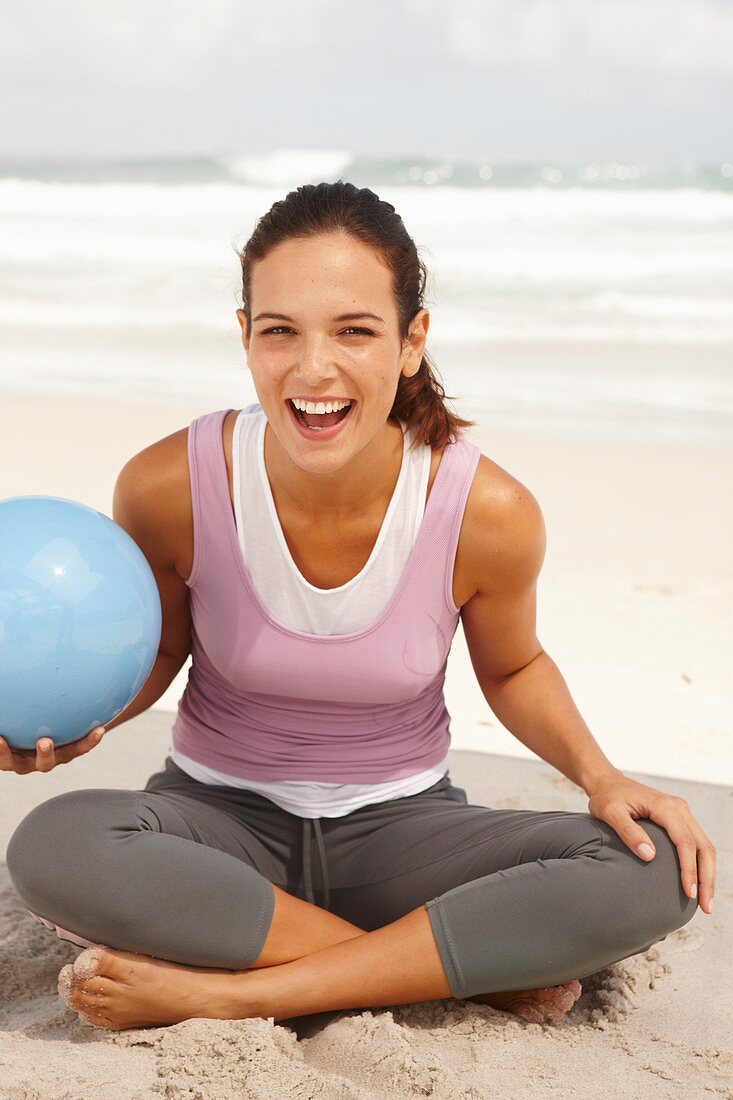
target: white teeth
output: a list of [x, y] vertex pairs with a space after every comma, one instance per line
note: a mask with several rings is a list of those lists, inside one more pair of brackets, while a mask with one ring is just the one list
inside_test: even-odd
[[311, 415], [319, 415], [342, 410], [350, 405], [352, 401], [346, 400], [339, 400], [331, 402], [311, 402], [300, 399], [291, 399], [294, 407], [298, 410]]

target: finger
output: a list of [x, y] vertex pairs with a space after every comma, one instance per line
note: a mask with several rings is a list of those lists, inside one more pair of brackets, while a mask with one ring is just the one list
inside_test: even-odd
[[[694, 856], [697, 885], [700, 905], [704, 912], [711, 913], [715, 886], [716, 866], [716, 852], [714, 846], [692, 815], [686, 803], [683, 803], [683, 811], [688, 818], [689, 843], [694, 846], [695, 852]], [[680, 847], [678, 843], [678, 852]]]
[[100, 743], [106, 731], [104, 727], [97, 727], [89, 733], [89, 734], [75, 742], [73, 742], [56, 750], [56, 764], [69, 762], [71, 760], [90, 751]]
[[0, 770], [12, 771], [19, 775], [26, 774], [35, 770], [35, 755], [32, 753], [19, 752], [11, 750], [4, 739], [0, 738]]
[[6, 771], [10, 771], [14, 770], [14, 764], [13, 755], [9, 747], [3, 738], [0, 738], [0, 770]]
[[90, 751], [100, 743], [106, 731], [104, 727], [100, 726], [94, 729], [77, 743], [78, 749], [78, 755], [83, 755]]
[[708, 914], [712, 914], [715, 883], [716, 863], [716, 854], [714, 846], [703, 833], [703, 839], [698, 849], [698, 873], [699, 903], [704, 912]]
[[48, 772], [52, 770], [56, 763], [53, 740], [44, 737], [38, 740], [36, 744], [36, 749], [35, 766], [37, 771], [42, 772]]
[[648, 834], [625, 809], [608, 810], [604, 819], [617, 833], [624, 844], [639, 858], [646, 862], [652, 860], [656, 854], [656, 850], [652, 841]]
[[666, 808], [666, 812], [656, 812], [652, 819], [666, 831], [676, 848], [680, 866], [681, 878], [684, 891], [690, 899], [695, 900], [698, 896], [698, 853], [704, 843], [709, 844], [707, 838], [695, 821], [686, 802], [681, 799], [676, 799], [672, 808]]
[[697, 858], [698, 852], [697, 845], [693, 838], [682, 840], [678, 842], [671, 838], [675, 843], [680, 864], [682, 885], [687, 896], [693, 900], [697, 899], [698, 893], [698, 869]]

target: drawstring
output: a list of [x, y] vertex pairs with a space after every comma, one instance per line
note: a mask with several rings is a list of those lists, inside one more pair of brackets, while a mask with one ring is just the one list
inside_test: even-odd
[[305, 901], [315, 905], [315, 893], [313, 883], [311, 855], [312, 841], [312, 833], [315, 832], [317, 850], [319, 861], [319, 872], [323, 897], [322, 906], [328, 910], [330, 902], [330, 889], [325, 847], [319, 819], [313, 819], [303, 818], [302, 847], [302, 860]]
[[318, 851], [320, 859], [320, 870], [323, 898], [323, 908], [328, 909], [330, 902], [330, 887], [324, 842], [319, 819], [313, 821]]
[[305, 900], [311, 904], [315, 904], [314, 897], [311, 866], [311, 831], [312, 823], [311, 819], [305, 818], [303, 820], [302, 845], [302, 863]]

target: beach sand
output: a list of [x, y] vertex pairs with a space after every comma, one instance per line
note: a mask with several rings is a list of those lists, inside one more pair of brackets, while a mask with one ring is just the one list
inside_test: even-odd
[[[83, 1025], [55, 996], [56, 973], [77, 954], [25, 915], [0, 864], [0, 1096], [12, 1100], [139, 1100], [150, 1096], [218, 1098], [371, 1098], [600, 1097], [733, 1096], [733, 1030], [728, 1009], [733, 999], [733, 934], [728, 916], [733, 889], [730, 855], [733, 812], [733, 753], [729, 737], [733, 708], [729, 669], [733, 594], [729, 497], [733, 456], [727, 448], [523, 435], [482, 427], [472, 433], [484, 450], [527, 484], [541, 502], [549, 530], [548, 556], [540, 592], [540, 637], [563, 671], [583, 712], [612, 760], [633, 773], [668, 777], [653, 782], [685, 797], [719, 848], [720, 875], [714, 916], [699, 915], [652, 950], [587, 979], [580, 1002], [558, 1026], [542, 1028], [477, 1005], [447, 1002], [313, 1018], [291, 1027], [264, 1021], [192, 1021], [169, 1028], [107, 1034]], [[0, 497], [43, 492], [77, 499], [109, 512], [113, 480], [126, 457], [207, 409], [183, 405], [160, 408], [5, 394], [0, 405]], [[493, 719], [475, 686], [464, 644], [457, 636], [447, 690], [454, 730], [453, 781], [466, 787], [472, 800], [502, 807], [585, 810], [583, 792], [529, 754]], [[0, 775], [0, 858], [14, 826], [34, 804], [63, 791], [90, 786], [137, 787], [160, 765], [168, 748], [171, 714], [159, 708], [112, 732], [92, 754], [47, 776]]]

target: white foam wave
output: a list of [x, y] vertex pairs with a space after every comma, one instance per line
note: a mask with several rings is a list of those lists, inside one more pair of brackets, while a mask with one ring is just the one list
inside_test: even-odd
[[46, 218], [74, 217], [88, 221], [100, 218], [128, 221], [138, 217], [189, 218], [204, 215], [230, 216], [236, 213], [241, 225], [244, 217], [251, 221], [262, 213], [282, 194], [266, 188], [234, 183], [186, 184], [167, 185], [143, 183], [74, 183], [25, 180], [11, 177], [0, 180], [0, 216], [36, 216]]
[[578, 226], [586, 218], [610, 218], [621, 224], [628, 218], [643, 219], [643, 225], [665, 225], [669, 218], [676, 223], [679, 219], [708, 222], [733, 219], [733, 192], [712, 192], [691, 187], [666, 190], [657, 189], [626, 191], [573, 187], [562, 190], [552, 190], [541, 186], [486, 189], [466, 189], [447, 185], [438, 190], [410, 187], [380, 189], [381, 196], [394, 204], [402, 215], [415, 238], [415, 227], [423, 220], [430, 225], [440, 225], [447, 237], [454, 221], [484, 225], [511, 218], [523, 223], [538, 218], [546, 219], [545, 228], [561, 226], [563, 219]]
[[481, 342], [488, 345], [496, 343], [518, 344], [611, 344], [626, 345], [630, 343], [642, 345], [681, 344], [692, 346], [733, 346], [733, 324], [713, 328], [703, 322], [698, 329], [688, 325], [677, 325], [670, 323], [652, 325], [585, 322], [550, 323], [518, 316], [514, 318], [490, 318], [483, 327], [475, 323], [436, 321], [431, 327], [435, 342], [463, 345]]
[[[503, 223], [534, 225], [539, 218], [546, 230], [582, 227], [588, 219], [623, 227], [629, 222], [666, 230], [681, 221], [733, 225], [733, 192], [716, 192], [694, 189], [621, 191], [572, 188], [557, 192], [540, 186], [477, 190], [445, 186], [439, 190], [412, 187], [380, 188], [380, 194], [398, 208], [416, 241], [421, 239], [423, 225], [449, 241], [455, 226], [467, 226], [474, 230], [488, 230]], [[237, 156], [226, 161], [233, 176], [232, 183], [90, 183], [45, 181], [7, 177], [0, 179], [0, 215], [25, 215], [129, 218], [145, 214], [190, 216], [205, 213], [250, 212], [259, 217], [282, 193], [283, 188], [314, 180], [336, 177], [352, 160], [350, 152], [283, 150], [264, 156]]]
[[247, 154], [221, 159], [234, 178], [254, 186], [294, 187], [304, 183], [327, 181], [337, 179], [353, 161], [353, 153], [339, 150], [293, 149], [284, 148], [263, 154]]

